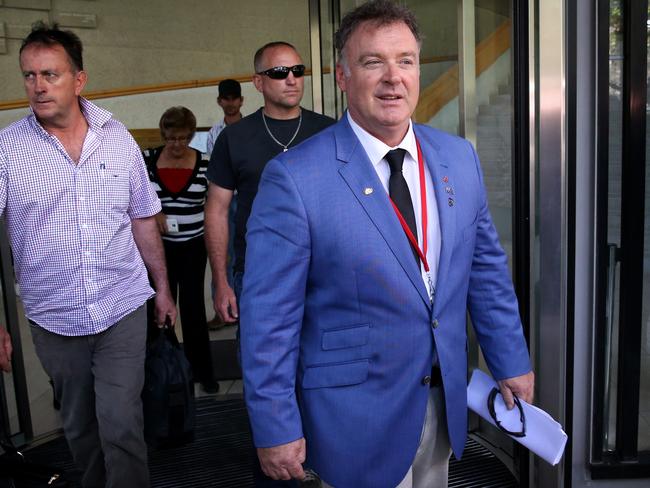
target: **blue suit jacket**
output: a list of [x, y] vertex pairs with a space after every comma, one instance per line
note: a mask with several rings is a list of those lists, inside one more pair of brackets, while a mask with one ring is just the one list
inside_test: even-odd
[[[435, 303], [432, 308], [407, 240], [380, 181], [346, 118], [267, 164], [248, 224], [246, 267], [241, 308], [241, 339], [245, 394], [257, 447], [268, 447], [306, 437], [309, 463], [329, 484], [339, 487], [393, 487], [403, 478], [414, 459], [425, 415], [429, 387], [420, 380], [430, 373], [435, 346], [443, 378], [449, 436], [457, 458], [462, 454], [467, 430], [466, 386], [467, 368], [466, 311], [470, 311], [477, 336], [494, 378], [501, 379], [527, 373], [531, 368], [506, 260], [489, 213], [477, 155], [468, 141], [416, 124], [414, 128], [434, 184], [442, 236]], [[448, 185], [455, 191], [453, 197], [444, 190]]]

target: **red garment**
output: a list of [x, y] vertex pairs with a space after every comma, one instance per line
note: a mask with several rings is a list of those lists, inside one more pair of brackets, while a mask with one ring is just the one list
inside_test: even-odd
[[172, 193], [178, 193], [185, 188], [191, 177], [193, 172], [193, 168], [158, 168], [157, 171], [162, 184]]

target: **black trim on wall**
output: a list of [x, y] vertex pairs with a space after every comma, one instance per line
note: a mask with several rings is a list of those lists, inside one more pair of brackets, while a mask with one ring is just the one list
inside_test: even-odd
[[[512, 189], [513, 199], [512, 226], [513, 232], [513, 280], [519, 303], [520, 313], [526, 339], [530, 345], [530, 268], [531, 264], [530, 249], [530, 144], [529, 69], [529, 13], [528, 2], [512, 1], [512, 7], [513, 85], [513, 153], [511, 169], [513, 185]], [[527, 450], [516, 443], [515, 448], [515, 465], [519, 476], [519, 487], [525, 488], [529, 486], [530, 459]]]
[[595, 258], [596, 263], [595, 284], [595, 307], [593, 373], [595, 380], [593, 384], [592, 441], [592, 462], [598, 462], [602, 460], [603, 447], [604, 421], [603, 408], [606, 396], [603, 380], [608, 373], [605, 369], [605, 356], [607, 352], [605, 339], [607, 326], [606, 315], [608, 254], [607, 249], [608, 207], [609, 122], [609, 0], [599, 0], [597, 8], [597, 43], [596, 88], [597, 105], [596, 110], [597, 123], [596, 132], [596, 199], [595, 203], [596, 217], [595, 237], [596, 241]]
[[564, 423], [565, 430], [569, 435], [563, 461], [565, 486], [571, 486], [572, 469], [573, 416], [574, 390], [573, 386], [574, 370], [575, 334], [575, 263], [576, 235], [575, 231], [576, 199], [576, 173], [577, 151], [576, 133], [577, 123], [577, 102], [576, 98], [577, 76], [577, 7], [576, 2], [566, 2], [566, 95], [567, 125], [566, 142], [567, 146], [566, 183], [567, 274], [566, 303], [566, 339]]
[[513, 89], [513, 153], [511, 169], [512, 173], [513, 191], [513, 278], [526, 340], [530, 342], [530, 174], [530, 153], [529, 60], [529, 12], [527, 2], [513, 1], [513, 10]]
[[617, 399], [616, 447], [623, 461], [635, 460], [637, 456], [641, 343], [642, 331], [643, 257], [644, 226], [639, 224], [644, 222], [647, 75], [647, 0], [625, 0], [624, 5], [624, 45], [623, 78], [621, 223], [620, 307], [619, 324], [619, 361]]
[[647, 68], [647, 18], [648, 0], [622, 0], [623, 40], [621, 162], [622, 160], [620, 249], [616, 253], [620, 268], [618, 319], [618, 351], [616, 401], [616, 444], [613, 450], [604, 445], [603, 436], [607, 419], [604, 413], [605, 392], [606, 360], [608, 252], [607, 231], [608, 227], [609, 169], [609, 85], [610, 69], [609, 50], [610, 0], [598, 0], [597, 37], [597, 115], [596, 258], [595, 346], [593, 368], [594, 374], [591, 475], [593, 479], [618, 478], [637, 478], [650, 476], [650, 451], [638, 452], [640, 379], [641, 375], [641, 359], [644, 228], [645, 205]]

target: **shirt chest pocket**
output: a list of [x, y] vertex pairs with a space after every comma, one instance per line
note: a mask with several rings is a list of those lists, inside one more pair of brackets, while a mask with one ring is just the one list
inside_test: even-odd
[[104, 208], [109, 208], [115, 211], [122, 213], [126, 212], [129, 205], [130, 192], [129, 171], [121, 169], [100, 168], [99, 191], [99, 199]]

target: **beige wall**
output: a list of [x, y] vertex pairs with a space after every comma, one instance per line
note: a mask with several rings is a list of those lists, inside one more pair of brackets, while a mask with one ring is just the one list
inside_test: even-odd
[[[223, 117], [223, 113], [216, 103], [217, 86], [191, 89], [175, 90], [137, 95], [104, 98], [92, 102], [112, 112], [115, 118], [121, 121], [130, 129], [154, 128], [158, 126], [160, 117], [164, 111], [171, 106], [180, 105], [188, 107], [196, 116], [198, 126], [211, 126]], [[258, 109], [263, 103], [262, 95], [255, 89], [252, 82], [242, 83], [242, 93], [244, 97], [243, 114], [247, 115]], [[28, 107], [11, 110], [0, 110], [0, 129], [25, 116], [29, 111]], [[307, 109], [312, 109], [311, 90], [311, 78], [305, 77], [305, 93], [301, 105]]]
[[[5, 53], [0, 55], [0, 100], [12, 100], [24, 97], [17, 61], [20, 41], [29, 31], [31, 23], [41, 19], [45, 20], [68, 19], [68, 23], [96, 23], [94, 28], [68, 27], [79, 35], [84, 44], [85, 68], [89, 75], [87, 90], [99, 90], [252, 73], [252, 56], [259, 46], [272, 40], [285, 40], [295, 44], [309, 66], [308, 2], [304, 0], [102, 0], [89, 1], [69, 0], [4, 0], [0, 6], [0, 41], [4, 32]], [[7, 5], [42, 8], [15, 8]]]
[[[67, 19], [68, 23], [95, 22], [92, 28], [66, 27], [75, 31], [84, 42], [86, 70], [89, 76], [88, 91], [203, 79], [252, 73], [252, 57], [255, 50], [268, 41], [282, 39], [294, 43], [309, 67], [308, 0], [1, 0], [0, 5], [0, 102], [24, 97], [17, 59], [20, 41], [29, 31], [31, 23], [39, 19]], [[216, 86], [97, 100], [98, 104], [109, 109], [130, 128], [156, 128], [161, 112], [173, 105], [185, 105], [195, 112], [199, 125], [211, 125], [223, 115], [215, 103]], [[422, 57], [448, 55], [457, 53], [457, 0], [406, 0], [407, 4], [414, 10], [424, 33]], [[477, 0], [477, 42], [502, 22], [509, 11], [509, 0]], [[453, 62], [427, 64], [422, 70], [422, 85], [426, 86], [451, 66]], [[250, 113], [260, 106], [261, 98], [250, 83], [243, 86], [245, 99], [244, 114]], [[24, 115], [28, 109], [0, 111], [0, 128]], [[303, 107], [311, 108], [311, 80], [306, 79]], [[333, 86], [330, 75], [325, 89], [327, 103], [334, 99]], [[341, 0], [343, 14], [362, 0]], [[327, 29], [323, 33], [323, 42], [332, 43]], [[323, 6], [322, 20], [329, 21], [327, 9]], [[329, 57], [326, 53], [323, 61], [329, 65]], [[31, 8], [14, 8], [13, 4]], [[6, 53], [2, 54], [3, 39]]]

